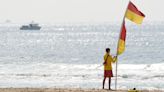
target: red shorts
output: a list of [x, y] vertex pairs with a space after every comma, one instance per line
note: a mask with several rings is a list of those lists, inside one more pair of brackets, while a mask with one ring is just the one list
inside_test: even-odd
[[113, 75], [112, 70], [104, 70], [104, 77], [113, 77]]

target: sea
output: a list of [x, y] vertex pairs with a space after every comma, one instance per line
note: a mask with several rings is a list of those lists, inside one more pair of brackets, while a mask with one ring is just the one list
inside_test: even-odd
[[[27, 87], [38, 88], [42, 87], [49, 88], [102, 88], [103, 72], [103, 57], [105, 53], [105, 50], [108, 46], [111, 50], [111, 55], [115, 56], [117, 51], [117, 45], [120, 32], [120, 24], [116, 23], [75, 23], [73, 24], [69, 23], [39, 24], [42, 26], [41, 30], [21, 30], [19, 29], [22, 24], [16, 23], [1, 23], [0, 26], [0, 88], [11, 88], [9, 87], [20, 88]], [[126, 24], [127, 33], [126, 42], [126, 47], [125, 52], [118, 57], [118, 63], [117, 88], [124, 89], [136, 88], [139, 89], [163, 89], [164, 87], [164, 32], [164, 22], [148, 22], [141, 25], [137, 25], [132, 23]], [[114, 62], [113, 67], [113, 72], [114, 76], [112, 79], [112, 83], [111, 85], [113, 89], [115, 88], [116, 70], [116, 65]], [[108, 88], [108, 78], [106, 81], [106, 88]]]

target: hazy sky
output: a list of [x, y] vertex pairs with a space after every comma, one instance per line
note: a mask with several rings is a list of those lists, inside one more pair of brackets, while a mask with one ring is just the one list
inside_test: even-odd
[[[128, 2], [128, 0], [0, 0], [0, 22], [2, 22], [8, 19], [15, 22], [28, 22], [32, 20], [40, 22], [104, 22], [117, 21], [121, 21], [127, 6]], [[164, 19], [164, 13], [162, 9], [164, 9], [164, 0], [131, 0], [146, 16], [146, 17], [144, 21], [155, 21], [153, 20], [159, 21], [163, 21]]]

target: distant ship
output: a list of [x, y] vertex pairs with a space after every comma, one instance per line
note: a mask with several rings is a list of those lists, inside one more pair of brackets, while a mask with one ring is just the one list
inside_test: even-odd
[[29, 25], [22, 25], [20, 28], [20, 30], [40, 30], [41, 28], [38, 24], [34, 23], [30, 23]]

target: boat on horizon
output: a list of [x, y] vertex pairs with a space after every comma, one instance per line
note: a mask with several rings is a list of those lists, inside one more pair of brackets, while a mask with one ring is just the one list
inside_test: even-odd
[[20, 28], [20, 30], [40, 30], [41, 29], [41, 25], [40, 27], [37, 23], [31, 23], [28, 25], [22, 25]]

